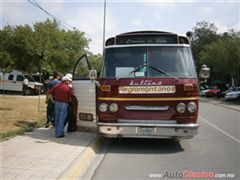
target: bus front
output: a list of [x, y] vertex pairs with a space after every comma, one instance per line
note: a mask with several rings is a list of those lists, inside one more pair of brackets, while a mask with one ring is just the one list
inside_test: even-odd
[[[130, 33], [111, 39], [112, 43], [105, 48], [103, 65], [101, 76], [99, 80], [100, 85], [97, 91], [97, 107], [98, 120], [97, 124], [100, 133], [108, 137], [130, 137], [153, 138], [163, 138], [184, 139], [191, 138], [197, 134], [199, 124], [197, 124], [198, 110], [198, 83], [190, 47], [188, 43], [179, 43], [179, 37], [173, 33], [167, 36], [161, 32], [147, 33], [142, 34], [140, 33]], [[170, 38], [174, 37], [176, 41]]]

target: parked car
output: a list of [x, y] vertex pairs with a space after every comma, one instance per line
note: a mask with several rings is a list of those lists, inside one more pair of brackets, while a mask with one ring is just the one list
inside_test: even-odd
[[226, 94], [225, 99], [230, 100], [240, 100], [240, 87], [237, 87], [235, 88], [231, 91]]
[[219, 91], [220, 93], [220, 90], [218, 89], [208, 89], [210, 90], [206, 91], [205, 96], [208, 97], [212, 97], [216, 96]]
[[201, 90], [200, 92], [200, 96], [204, 97], [205, 95], [206, 97], [206, 92], [210, 90], [208, 89], [204, 89], [206, 90]]
[[216, 96], [218, 97], [216, 98], [224, 98], [225, 96], [229, 91], [221, 91], [217, 92]]

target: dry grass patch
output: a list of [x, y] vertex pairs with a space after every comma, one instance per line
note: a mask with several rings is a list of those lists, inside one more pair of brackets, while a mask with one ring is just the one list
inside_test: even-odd
[[0, 119], [1, 139], [2, 139], [19, 134], [21, 134], [27, 131], [31, 131], [33, 129], [42, 126], [46, 121], [46, 106], [44, 100], [46, 99], [40, 99], [40, 111], [38, 111], [38, 97], [34, 97], [14, 96], [1, 96], [0, 115], [1, 121]]

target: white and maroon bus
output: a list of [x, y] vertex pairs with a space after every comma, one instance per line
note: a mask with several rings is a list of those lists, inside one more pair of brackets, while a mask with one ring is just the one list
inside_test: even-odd
[[120, 34], [115, 37], [109, 38], [106, 42], [103, 57], [103, 62], [100, 77], [96, 77], [96, 71], [91, 70], [86, 55], [82, 56], [75, 65], [73, 72], [73, 86], [78, 105], [78, 107], [75, 111], [77, 120], [77, 126], [97, 126], [98, 132], [107, 137], [162, 138], [178, 139], [176, 140], [191, 138], [197, 134], [199, 125], [197, 122], [199, 105], [198, 107], [198, 81], [196, 73], [190, 45], [187, 38], [170, 32], [154, 31], [139, 31]]

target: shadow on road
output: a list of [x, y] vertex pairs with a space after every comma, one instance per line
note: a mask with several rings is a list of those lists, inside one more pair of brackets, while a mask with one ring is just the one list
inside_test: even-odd
[[111, 142], [109, 150], [109, 153], [118, 153], [125, 154], [123, 153], [130, 154], [167, 154], [176, 153], [184, 151], [180, 143], [172, 140], [158, 139], [137, 139], [125, 138], [120, 140], [118, 139], [112, 139]]

